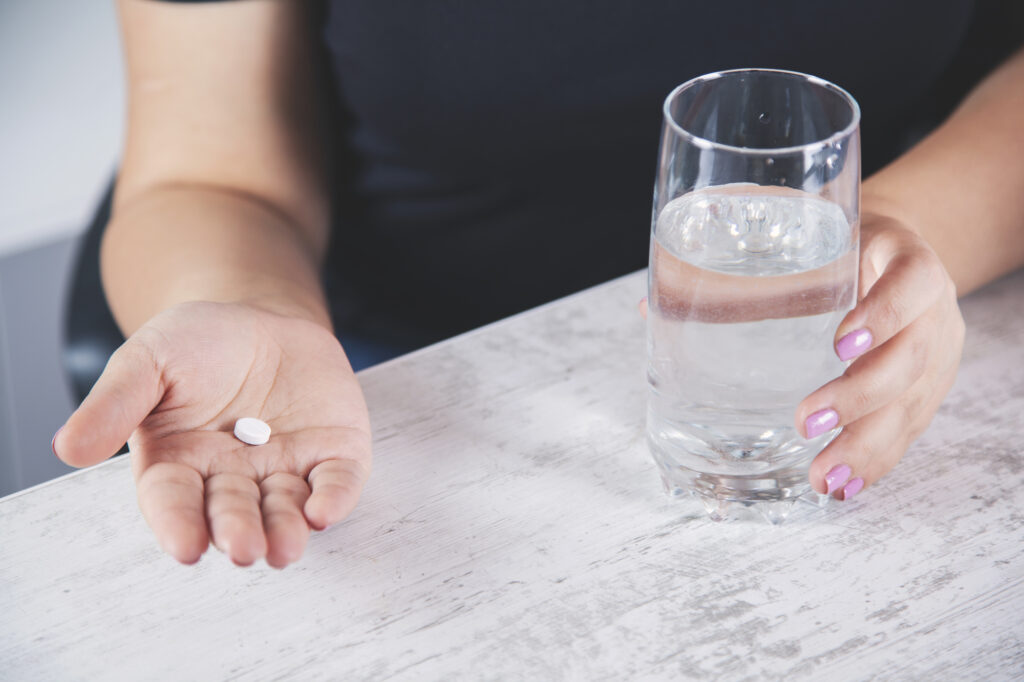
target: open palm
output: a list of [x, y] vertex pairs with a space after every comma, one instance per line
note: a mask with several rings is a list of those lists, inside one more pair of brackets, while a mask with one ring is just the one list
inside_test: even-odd
[[[99, 381], [55, 439], [54, 450], [68, 463], [82, 467], [106, 459], [128, 439], [140, 508], [164, 550], [184, 563], [196, 562], [211, 541], [237, 564], [247, 565], [264, 556], [270, 565], [281, 567], [300, 558], [311, 528], [319, 530], [345, 517], [355, 505], [370, 469], [370, 435], [367, 411], [359, 386], [339, 343], [329, 331], [309, 321], [278, 315], [245, 304], [197, 303], [181, 304], [151, 319], [114, 354]], [[258, 417], [272, 427], [270, 442], [261, 446], [249, 446], [233, 437], [233, 424], [240, 417]]]

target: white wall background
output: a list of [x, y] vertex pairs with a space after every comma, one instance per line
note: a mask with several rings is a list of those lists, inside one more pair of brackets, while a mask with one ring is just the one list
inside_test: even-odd
[[0, 0], [0, 497], [69, 470], [51, 455], [49, 444], [54, 431], [70, 413], [73, 403], [60, 363], [61, 322], [71, 265], [78, 241], [117, 163], [123, 120], [123, 94], [120, 48], [113, 0]]

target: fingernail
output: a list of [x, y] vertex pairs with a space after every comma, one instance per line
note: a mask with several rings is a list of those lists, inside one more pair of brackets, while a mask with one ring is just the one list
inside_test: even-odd
[[860, 492], [864, 485], [863, 479], [858, 477], [851, 480], [842, 488], [842, 500], [848, 500]]
[[864, 353], [871, 345], [873, 338], [869, 330], [863, 328], [851, 332], [842, 337], [836, 344], [836, 350], [837, 354], [841, 360], [846, 361], [850, 360]]
[[816, 412], [807, 417], [805, 421], [805, 430], [808, 439], [818, 436], [836, 427], [839, 420], [838, 415], [834, 410], [827, 408]]
[[51, 441], [51, 449], [54, 455], [60, 457], [57, 453], [55, 445], [56, 439], [59, 434], [63, 428], [62, 425], [55, 433]]
[[827, 485], [827, 489], [826, 494], [832, 494], [849, 479], [852, 472], [851, 468], [845, 464], [841, 464], [832, 468], [825, 476], [825, 481]]

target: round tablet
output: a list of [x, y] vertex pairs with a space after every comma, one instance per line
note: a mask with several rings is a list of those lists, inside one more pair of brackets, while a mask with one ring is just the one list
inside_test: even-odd
[[234, 429], [234, 435], [241, 441], [251, 445], [261, 445], [268, 442], [271, 432], [269, 425], [258, 419], [250, 417], [237, 419]]

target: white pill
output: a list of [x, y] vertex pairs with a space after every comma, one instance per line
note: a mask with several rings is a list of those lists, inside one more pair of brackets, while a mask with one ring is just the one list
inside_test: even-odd
[[258, 419], [250, 417], [237, 419], [234, 429], [234, 435], [241, 441], [251, 445], [261, 445], [268, 442], [271, 432], [269, 425]]

